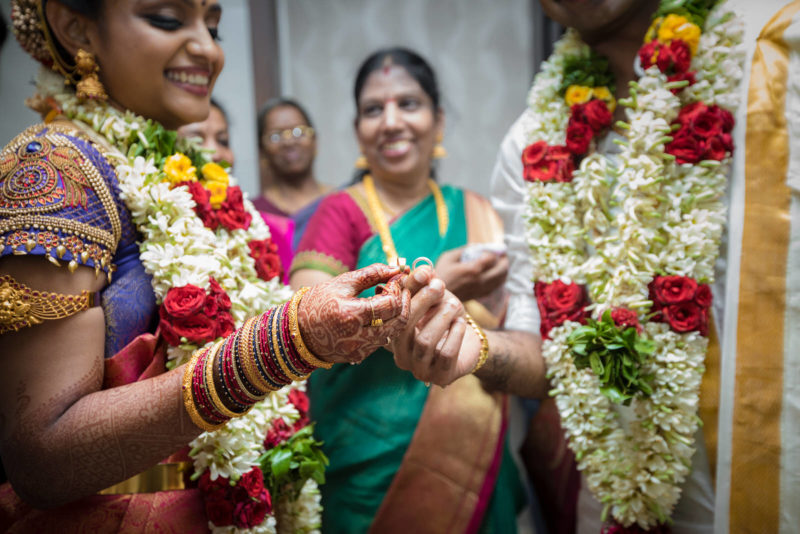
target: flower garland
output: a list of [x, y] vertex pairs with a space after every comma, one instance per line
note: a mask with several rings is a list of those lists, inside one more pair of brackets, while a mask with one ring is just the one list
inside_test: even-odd
[[[62, 79], [47, 69], [41, 71], [34, 103], [51, 109], [49, 117], [62, 115], [97, 132], [120, 152], [109, 156], [115, 164], [122, 197], [143, 238], [140, 248], [140, 260], [151, 277], [159, 309], [161, 333], [168, 343], [168, 367], [173, 368], [188, 361], [194, 351], [229, 334], [251, 316], [289, 299], [292, 292], [280, 283], [280, 264], [266, 224], [231, 180], [225, 168], [210, 161], [206, 153], [157, 124], [128, 112], [122, 113], [100, 102], [80, 102], [72, 90], [65, 88]], [[318, 483], [324, 481], [325, 458], [314, 439], [307, 418], [308, 404], [303, 384], [296, 383], [274, 393], [253, 407], [247, 415], [233, 420], [217, 431], [203, 433], [190, 444], [195, 470], [193, 478], [199, 480], [212, 533], [317, 532], [321, 525]], [[288, 451], [293, 463], [276, 461], [269, 453], [273, 447]], [[279, 486], [271, 485], [276, 466], [283, 471]], [[286, 430], [276, 437], [272, 431], [276, 426]]]
[[698, 427], [697, 408], [705, 355], [712, 280], [726, 216], [723, 200], [733, 147], [730, 135], [744, 56], [742, 46], [743, 26], [729, 9], [713, 0], [663, 1], [637, 58], [640, 78], [630, 84], [630, 97], [619, 102], [626, 108], [627, 122], [616, 123], [624, 132], [617, 163], [592, 149], [611, 123], [613, 84], [604, 59], [597, 56], [571, 30], [561, 39], [532, 86], [526, 115], [530, 144], [523, 153], [524, 178], [528, 183], [525, 206], [526, 238], [532, 252], [535, 292], [542, 319], [543, 353], [566, 435], [590, 490], [603, 505], [603, 520], [611, 519], [614, 526], [656, 529], [668, 521], [692, 462], [694, 435]]

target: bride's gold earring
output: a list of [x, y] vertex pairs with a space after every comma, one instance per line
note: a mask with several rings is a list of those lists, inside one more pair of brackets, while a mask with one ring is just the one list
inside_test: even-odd
[[354, 164], [355, 169], [363, 170], [368, 169], [368, 163], [364, 155], [362, 153], [356, 160]]
[[84, 100], [90, 99], [95, 100], [104, 101], [108, 98], [104, 88], [97, 75], [99, 68], [95, 60], [94, 55], [79, 48], [75, 58], [76, 72], [80, 75], [80, 79], [76, 85], [76, 94], [79, 99]]
[[436, 144], [433, 150], [432, 159], [440, 159], [444, 158], [448, 156], [446, 149], [442, 146], [443, 134], [437, 134]]

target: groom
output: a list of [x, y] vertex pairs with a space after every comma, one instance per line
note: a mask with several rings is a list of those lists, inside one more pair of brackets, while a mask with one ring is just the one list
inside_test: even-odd
[[[730, 4], [744, 16], [747, 54], [734, 135], [734, 163], [728, 186], [727, 250], [723, 241], [714, 288], [713, 324], [700, 401], [700, 414], [704, 424], [698, 433], [692, 471], [682, 489], [682, 497], [673, 513], [672, 532], [789, 532], [800, 523], [800, 433], [800, 333], [800, 143], [789, 143], [800, 134], [800, 89], [796, 81], [800, 76], [800, 1], [764, 0], [757, 3], [735, 0]], [[527, 145], [533, 111], [529, 109], [512, 126], [501, 146], [493, 178], [493, 204], [504, 220], [511, 264], [508, 285], [511, 295], [505, 329], [539, 334], [539, 314], [531, 280], [532, 265], [523, 220], [526, 185], [521, 157]], [[609, 0], [590, 2], [575, 0], [540, 0], [545, 13], [563, 26], [574, 28], [594, 51], [607, 58], [616, 81], [616, 100], [628, 96], [628, 82], [635, 79], [634, 62], [659, 1], [653, 0]], [[583, 485], [578, 498], [578, 533], [600, 533], [602, 507]], [[508, 359], [518, 363], [539, 352], [537, 347], [519, 345]], [[624, 106], [617, 106], [613, 120], [624, 120]]]

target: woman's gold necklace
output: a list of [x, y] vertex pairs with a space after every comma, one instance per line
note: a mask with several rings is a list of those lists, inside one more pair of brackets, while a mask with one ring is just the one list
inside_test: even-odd
[[[363, 182], [367, 199], [367, 203], [373, 220], [381, 240], [383, 250], [387, 258], [387, 262], [390, 264], [397, 262], [398, 254], [392, 238], [390, 229], [385, 217], [380, 198], [375, 187], [374, 179], [368, 174], [363, 177]], [[434, 180], [428, 178], [427, 182], [435, 201], [439, 231], [439, 235], [442, 237], [446, 234], [449, 223], [449, 213], [440, 189]]]

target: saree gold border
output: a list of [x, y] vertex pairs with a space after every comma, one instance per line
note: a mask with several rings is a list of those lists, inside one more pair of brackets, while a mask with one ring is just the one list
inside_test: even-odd
[[445, 534], [465, 532], [477, 505], [482, 485], [494, 458], [505, 414], [505, 395], [497, 393], [491, 394], [484, 390], [479, 379], [473, 376], [465, 376], [449, 385], [446, 389], [435, 387], [430, 389], [429, 395], [410, 445], [369, 530], [369, 534], [398, 534], [412, 532], [424, 532], [428, 534]]
[[783, 376], [786, 267], [790, 228], [789, 211], [790, 193], [785, 181], [788, 164], [788, 132], [784, 113], [788, 66], [788, 49], [782, 35], [800, 8], [800, 1], [794, 1], [772, 18], [759, 34], [753, 59], [748, 96], [745, 144], [745, 205], [740, 278], [735, 385], [733, 419], [730, 509], [730, 523], [737, 532], [777, 532], [779, 528], [781, 437], [780, 423]]
[[712, 482], [716, 485], [716, 475], [719, 417], [719, 400], [721, 389], [720, 375], [721, 371], [720, 363], [721, 353], [719, 339], [716, 324], [716, 319], [712, 314], [709, 327], [708, 345], [704, 362], [705, 370], [703, 374], [698, 405], [698, 413], [703, 423], [702, 428]]
[[[467, 225], [467, 243], [503, 243], [504, 238], [503, 223], [486, 198], [465, 189], [463, 198]], [[494, 302], [471, 300], [463, 304], [467, 311], [482, 328], [493, 329], [499, 328], [504, 315], [505, 299], [501, 303]]]
[[145, 493], [152, 493], [160, 491], [181, 490], [186, 489], [184, 472], [189, 471], [194, 467], [192, 462], [158, 464], [122, 482], [116, 484], [97, 493], [101, 495], [111, 495]]
[[296, 254], [291, 264], [290, 271], [290, 277], [297, 271], [304, 269], [310, 269], [323, 271], [333, 276], [337, 276], [350, 270], [341, 262], [341, 261], [329, 255], [314, 251], [303, 251]]

